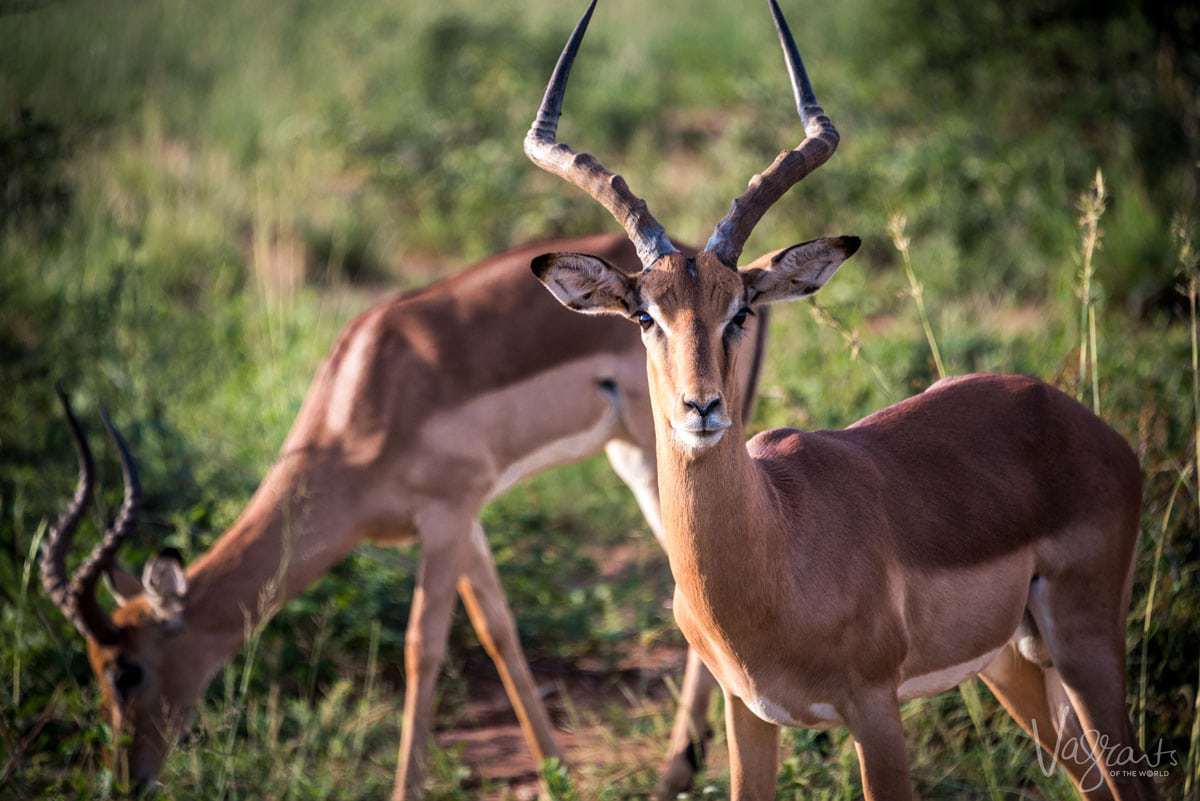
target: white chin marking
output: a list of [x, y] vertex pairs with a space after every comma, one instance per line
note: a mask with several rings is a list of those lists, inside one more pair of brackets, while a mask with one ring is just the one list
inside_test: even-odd
[[690, 452], [698, 451], [714, 445], [724, 436], [725, 429], [713, 430], [702, 432], [689, 431], [672, 426], [673, 435], [678, 443], [686, 450]]

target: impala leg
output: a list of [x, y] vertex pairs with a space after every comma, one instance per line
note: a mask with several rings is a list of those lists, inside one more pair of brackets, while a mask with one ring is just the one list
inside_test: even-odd
[[[711, 731], [707, 717], [710, 696], [717, 683], [693, 649], [689, 649], [680, 697], [666, 758], [660, 773], [661, 778], [655, 793], [657, 800], [668, 801], [691, 787], [694, 775], [703, 768], [706, 747]], [[606, 454], [614, 470], [631, 490], [647, 523], [661, 545], [665, 542], [658, 497], [656, 460], [653, 451], [623, 440], [615, 439], [606, 444]]]
[[410, 801], [422, 797], [424, 788], [426, 746], [431, 727], [435, 686], [445, 655], [450, 625], [456, 600], [455, 585], [462, 570], [463, 541], [470, 525], [470, 518], [440, 510], [418, 521], [422, 542], [421, 561], [405, 640], [406, 689], [401, 741], [392, 801]]
[[661, 801], [668, 801], [691, 787], [694, 775], [703, 769], [707, 742], [712, 732], [707, 719], [707, 712], [709, 697], [716, 683], [694, 649], [689, 648], [679, 704], [674, 723], [667, 756], [654, 796]]
[[1146, 759], [1137, 745], [1125, 706], [1125, 690], [1123, 660], [1119, 658], [1088, 660], [1087, 664], [1064, 665], [1060, 668], [1066, 694], [1078, 717], [1096, 762], [1104, 767], [1093, 781], [1094, 785], [1105, 781], [1113, 797], [1121, 801], [1146, 800], [1156, 798], [1152, 781], [1144, 777], [1126, 775], [1126, 771], [1146, 770]]
[[779, 732], [778, 727], [762, 720], [753, 714], [739, 698], [725, 692], [725, 714], [730, 763], [731, 801], [769, 801], [775, 797]]
[[472, 525], [470, 555], [463, 575], [459, 582], [459, 590], [466, 609], [479, 638], [495, 664], [535, 761], [540, 765], [546, 758], [562, 756], [552, 735], [553, 730], [544, 705], [538, 694], [518, 637], [515, 620], [502, 589], [496, 568], [481, 525], [477, 522]]
[[1081, 585], [1046, 583], [1036, 580], [1031, 589], [1029, 608], [1045, 641], [1067, 697], [1078, 718], [1088, 745], [1099, 768], [1088, 780], [1096, 788], [1103, 782], [1117, 801], [1134, 801], [1158, 798], [1151, 778], [1127, 774], [1146, 769], [1146, 759], [1136, 742], [1125, 704], [1124, 638], [1121, 626], [1089, 613], [1096, 606], [1092, 588]]
[[1111, 801], [1112, 797], [1105, 784], [1096, 785], [1096, 778], [1100, 775], [1088, 749], [1080, 727], [1055, 670], [1042, 668], [1021, 656], [1014, 646], [1009, 646], [979, 675], [1010, 715], [1037, 743], [1053, 763], [1061, 765], [1068, 773], [1079, 792], [1089, 801]]
[[852, 707], [843, 714], [854, 738], [866, 801], [912, 801], [911, 783], [909, 778], [904, 736], [898, 701], [894, 687], [872, 689], [860, 694], [854, 699]]

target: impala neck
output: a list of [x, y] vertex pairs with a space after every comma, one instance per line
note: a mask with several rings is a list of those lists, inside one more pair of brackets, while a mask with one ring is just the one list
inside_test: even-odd
[[[770, 507], [765, 501], [766, 490], [758, 469], [745, 449], [741, 420], [736, 420], [719, 443], [692, 459], [674, 442], [671, 430], [656, 412], [656, 428], [658, 476], [667, 550], [674, 578], [693, 606], [738, 609], [747, 600], [747, 591], [760, 586], [777, 570], [772, 556], [782, 552], [771, 544], [778, 529], [767, 521]], [[720, 603], [725, 596], [731, 603]]]
[[356, 543], [350, 511], [354, 504], [346, 492], [351, 477], [327, 459], [312, 456], [310, 450], [287, 452], [274, 466], [239, 519], [188, 571], [188, 598], [183, 636], [197, 644], [201, 661], [213, 660], [210, 670], [216, 670], [241, 645], [250, 629], [268, 619], [293, 597], [344, 557]]

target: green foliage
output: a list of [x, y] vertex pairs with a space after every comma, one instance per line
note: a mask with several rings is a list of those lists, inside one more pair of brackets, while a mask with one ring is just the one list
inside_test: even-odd
[[[342, 324], [382, 290], [423, 284], [491, 251], [538, 236], [612, 229], [613, 222], [590, 199], [528, 166], [519, 143], [576, 10], [548, 0], [447, 0], [441, 3], [102, 0], [0, 5], [0, 420], [0, 798], [108, 797], [113, 783], [99, 758], [109, 735], [95, 713], [96, 689], [75, 634], [41, 595], [31, 553], [72, 487], [74, 459], [51, 389], [63, 380], [93, 431], [98, 403], [107, 402], [140, 458], [147, 497], [140, 538], [124, 557], [135, 567], [162, 542], [195, 558], [235, 519], [277, 452], [319, 361]], [[923, 330], [933, 331], [948, 373], [987, 370], [1032, 373], [1077, 390], [1080, 253], [1074, 201], [1101, 166], [1111, 196], [1087, 301], [1096, 312], [1100, 410], [1136, 447], [1146, 473], [1144, 536], [1129, 627], [1131, 693], [1150, 737], [1185, 755], [1197, 689], [1195, 621], [1200, 612], [1197, 492], [1192, 464], [1194, 421], [1180, 249], [1169, 228], [1197, 208], [1196, 18], [1180, 8], [1053, 0], [963, 3], [853, 0], [788, 8], [821, 98], [844, 136], [837, 158], [781, 201], [756, 232], [748, 254], [843, 230], [864, 236], [864, 249], [821, 294], [819, 303], [778, 309], [754, 426], [837, 427], [927, 386], [938, 374]], [[191, 740], [167, 762], [165, 798], [290, 798], [380, 798], [390, 787], [399, 732], [404, 637], [416, 552], [364, 546], [280, 614], [213, 684]], [[679, 238], [700, 243], [748, 178], [801, 136], [768, 16], [715, 0], [679, 4], [605, 0], [575, 70], [562, 137], [623, 172]], [[538, 477], [491, 505], [484, 521], [534, 666], [615, 665], [633, 645], [676, 643], [665, 560], [651, 555], [605, 571], [608, 553], [650, 540], [630, 496], [600, 459]], [[1072, 797], [1064, 779], [1040, 774], [1029, 742], [985, 693], [967, 708], [953, 695], [911, 704], [905, 713], [917, 790], [926, 798]], [[616, 799], [648, 791], [670, 724], [668, 703], [605, 709], [600, 721], [627, 763], [612, 769], [548, 766], [542, 777], [559, 797]], [[851, 798], [858, 782], [852, 745], [844, 733], [790, 732], [778, 786], [782, 798]], [[462, 666], [487, 662], [464, 620], [457, 619], [440, 708], [447, 720], [460, 710], [467, 689]], [[101, 503], [78, 536], [90, 544], [118, 502], [119, 475], [110, 451], [100, 450]], [[434, 749], [433, 796], [473, 798], [459, 754]], [[901, 212], [926, 303], [919, 312], [886, 227]], [[694, 798], [722, 797], [728, 787], [719, 769], [699, 782]]]
[[552, 801], [578, 801], [578, 794], [570, 778], [565, 766], [559, 758], [551, 758], [544, 761], [540, 770], [540, 776], [546, 787], [548, 798]]

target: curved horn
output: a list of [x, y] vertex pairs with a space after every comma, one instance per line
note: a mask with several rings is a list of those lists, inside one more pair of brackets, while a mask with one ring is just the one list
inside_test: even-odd
[[633, 244], [644, 267], [648, 268], [661, 257], [677, 251], [643, 200], [635, 195], [621, 176], [612, 173], [590, 154], [574, 152], [568, 145], [556, 142], [556, 133], [570, 71], [596, 5], [596, 0], [592, 0], [565, 46], [552, 74], [536, 117], [524, 141], [524, 152], [537, 166], [572, 183], [586, 192], [608, 210], [624, 228]]
[[118, 548], [133, 532], [135, 515], [140, 502], [141, 490], [135, 462], [123, 437], [112, 424], [106, 411], [101, 409], [102, 419], [119, 452], [125, 488], [124, 501], [114, 521], [98, 545], [68, 581], [65, 566], [65, 556], [82, 515], [92, 496], [94, 485], [94, 463], [86, 437], [78, 420], [73, 413], [68, 398], [61, 387], [55, 387], [75, 440], [79, 456], [80, 475], [75, 495], [66, 510], [51, 529], [42, 548], [41, 575], [45, 590], [58, 609], [84, 636], [106, 644], [114, 642], [118, 635], [117, 628], [98, 603], [94, 592], [100, 573], [110, 566]]
[[58, 609], [86, 637], [91, 635], [84, 620], [79, 616], [65, 568], [65, 556], [84, 511], [91, 499], [94, 486], [94, 463], [86, 437], [79, 422], [73, 413], [68, 397], [61, 386], [56, 386], [56, 393], [62, 405], [78, 451], [79, 477], [73, 499], [56, 523], [51, 527], [42, 546], [40, 571], [43, 586], [47, 594]]
[[102, 539], [76, 571], [71, 580], [71, 592], [81, 616], [94, 633], [95, 638], [103, 642], [105, 636], [115, 636], [117, 629], [97, 601], [95, 590], [100, 575], [111, 566], [119, 548], [135, 531], [135, 517], [141, 502], [141, 487], [135, 462], [124, 438], [113, 424], [105, 406], [100, 407], [101, 420], [118, 450], [124, 487], [123, 502], [113, 522], [106, 531]]
[[743, 248], [754, 228], [768, 209], [792, 187], [828, 160], [837, 148], [840, 135], [818, 102], [791, 32], [776, 0], [768, 0], [778, 33], [792, 85], [797, 108], [807, 137], [795, 149], [782, 152], [766, 170], [752, 178], [746, 191], [732, 203], [731, 209], [717, 225], [706, 246], [723, 264], [736, 269]]

